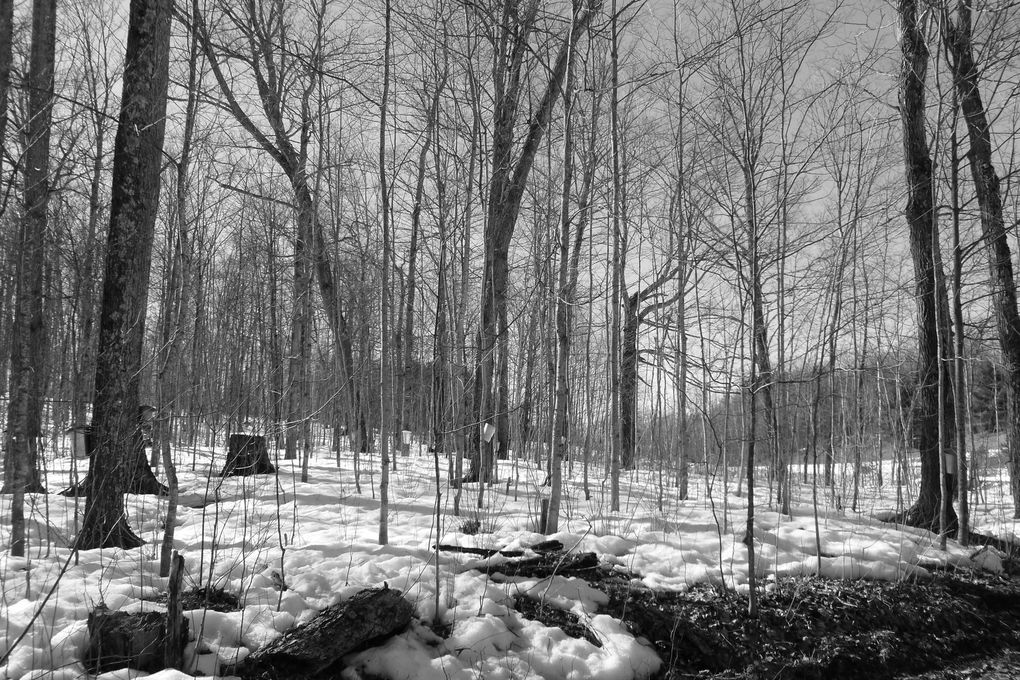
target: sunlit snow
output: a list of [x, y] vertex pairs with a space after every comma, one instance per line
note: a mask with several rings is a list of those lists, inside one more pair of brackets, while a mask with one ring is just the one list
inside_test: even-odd
[[[187, 586], [211, 586], [239, 594], [243, 608], [238, 612], [189, 611], [191, 635], [186, 669], [198, 675], [214, 675], [325, 608], [371, 586], [398, 588], [415, 608], [416, 624], [383, 645], [345, 658], [349, 676], [437, 679], [473, 678], [626, 679], [644, 677], [656, 671], [661, 661], [644, 640], [634, 638], [621, 622], [598, 612], [607, 596], [578, 579], [558, 576], [542, 580], [485, 575], [471, 567], [507, 558], [434, 551], [437, 543], [476, 547], [521, 549], [548, 538], [535, 532], [545, 470], [523, 461], [500, 461], [500, 482], [486, 489], [483, 508], [477, 508], [477, 485], [464, 485], [459, 518], [453, 515], [453, 494], [446, 478], [447, 459], [441, 458], [440, 528], [437, 533], [435, 463], [430, 453], [399, 457], [390, 485], [389, 545], [379, 546], [378, 456], [361, 456], [361, 495], [356, 493], [351, 456], [337, 469], [334, 455], [323, 448], [312, 457], [309, 483], [301, 483], [298, 461], [281, 461], [280, 474], [220, 479], [224, 450], [178, 451], [181, 493], [175, 544], [186, 560]], [[82, 677], [87, 613], [101, 602], [112, 610], [159, 610], [155, 601], [167, 582], [158, 576], [158, 550], [167, 501], [149, 496], [128, 496], [129, 523], [148, 543], [140, 549], [82, 551], [75, 559], [67, 548], [85, 501], [52, 494], [28, 496], [30, 555], [19, 559], [0, 552], [3, 598], [0, 608], [0, 655], [31, 627], [11, 652], [0, 678], [65, 679]], [[721, 473], [691, 478], [691, 499], [681, 502], [667, 483], [661, 497], [658, 472], [623, 473], [620, 512], [610, 512], [608, 487], [600, 466], [591, 468], [591, 502], [583, 499], [580, 462], [575, 460], [566, 476], [561, 531], [551, 536], [572, 551], [593, 551], [605, 562], [634, 575], [633, 587], [682, 590], [704, 582], [747, 591], [746, 500], [735, 495], [737, 470], [731, 470], [728, 495], [722, 491]], [[757, 576], [767, 584], [778, 578], [820, 574], [830, 578], [925, 579], [933, 567], [948, 564], [1001, 568], [992, 552], [976, 553], [951, 541], [943, 552], [930, 532], [898, 528], [874, 518], [896, 508], [896, 484], [888, 483], [882, 492], [866, 479], [861, 512], [812, 509], [810, 485], [800, 488], [792, 517], [770, 510], [767, 494], [757, 506], [754, 536]], [[602, 648], [521, 616], [512, 605], [522, 595], [576, 613], [603, 643]], [[975, 508], [973, 522], [980, 530], [1005, 537], [1020, 533], [1004, 506], [1004, 480], [986, 479], [986, 505]], [[73, 459], [60, 454], [47, 462], [47, 487], [55, 492], [69, 484]], [[100, 675], [104, 679], [146, 676], [135, 670]], [[190, 676], [168, 670], [147, 677], [169, 680]], [[8, 517], [10, 496], [1, 496], [0, 515]], [[463, 533], [467, 521], [480, 525], [482, 533]], [[9, 543], [9, 527], [0, 525], [0, 545]]]

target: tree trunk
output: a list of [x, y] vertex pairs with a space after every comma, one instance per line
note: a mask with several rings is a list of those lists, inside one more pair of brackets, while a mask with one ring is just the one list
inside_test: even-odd
[[[949, 451], [940, 451], [938, 389], [941, 371], [943, 384], [950, 384], [947, 367], [939, 367], [938, 356], [948, 356], [950, 333], [947, 295], [941, 273], [941, 261], [934, 246], [937, 242], [937, 228], [933, 200], [932, 167], [925, 123], [925, 83], [928, 65], [926, 38], [918, 20], [917, 0], [898, 0], [902, 53], [899, 107], [903, 129], [906, 181], [909, 192], [905, 212], [909, 230], [911, 254], [914, 264], [919, 346], [917, 386], [913, 404], [913, 434], [921, 457], [921, 480], [916, 502], [907, 512], [905, 519], [908, 524], [937, 530], [944, 483], [941, 479], [940, 455]], [[944, 413], [947, 420], [953, 421], [952, 395], [947, 394]], [[947, 524], [956, 522], [953, 516]], [[952, 440], [951, 435], [943, 444]]]
[[610, 443], [609, 459], [608, 463], [610, 480], [610, 511], [617, 512], [620, 507], [620, 493], [619, 482], [622, 453], [621, 384], [620, 350], [621, 318], [620, 306], [623, 302], [623, 250], [621, 246], [622, 234], [622, 191], [621, 146], [619, 114], [619, 38], [617, 0], [612, 0], [610, 13], [611, 19], [611, 72], [610, 115], [612, 170], [612, 234], [611, 289], [608, 296], [611, 320], [608, 329], [610, 335], [609, 352]]
[[[561, 46], [552, 68], [544, 91], [529, 125], [519, 158], [513, 160], [514, 138], [525, 55], [529, 53], [528, 40], [534, 29], [535, 9], [529, 9], [519, 16], [507, 5], [502, 20], [502, 30], [497, 40], [498, 56], [494, 70], [494, 107], [488, 211], [485, 229], [485, 247], [476, 378], [479, 422], [497, 425], [497, 440], [502, 451], [507, 454], [510, 446], [509, 427], [507, 308], [508, 256], [526, 184], [565, 77], [568, 54], [595, 12], [594, 8], [576, 12], [572, 22], [574, 29]], [[470, 477], [486, 483], [492, 480], [495, 461], [493, 444], [482, 439], [478, 455], [473, 456]]]
[[199, 44], [193, 22], [189, 35], [188, 88], [181, 155], [177, 165], [176, 190], [176, 237], [170, 247], [173, 256], [162, 317], [160, 322], [162, 359], [159, 363], [156, 391], [157, 401], [153, 437], [151, 466], [156, 466], [162, 460], [168, 483], [168, 503], [160, 561], [160, 576], [169, 575], [177, 510], [178, 482], [171, 446], [173, 421], [179, 409], [177, 389], [180, 373], [180, 354], [186, 340], [187, 317], [190, 310], [193, 291], [193, 249], [190, 234], [188, 203], [192, 141], [197, 110]]
[[991, 288], [1000, 344], [1007, 375], [1007, 407], [1009, 426], [1007, 437], [1008, 463], [1015, 518], [1020, 518], [1020, 318], [1018, 314], [1016, 286], [1006, 225], [1004, 220], [1000, 182], [993, 163], [990, 125], [980, 92], [980, 73], [974, 59], [971, 14], [971, 0], [958, 0], [955, 21], [947, 20], [946, 44], [950, 51], [955, 85], [967, 127], [970, 146], [968, 157], [976, 195], [980, 209], [982, 233], [988, 252]]
[[142, 463], [151, 476], [145, 457], [139, 420], [139, 386], [152, 245], [158, 204], [167, 93], [171, 0], [131, 0], [122, 101], [115, 146], [110, 222], [100, 322], [100, 335], [93, 420], [97, 445], [91, 457], [91, 483], [82, 528], [74, 542], [75, 549], [106, 547], [134, 548], [142, 543], [124, 520], [124, 494]]
[[619, 416], [620, 445], [619, 462], [621, 468], [625, 470], [633, 469], [636, 462], [636, 425], [638, 370], [638, 357], [639, 293], [635, 293], [624, 298], [623, 309], [619, 390], [620, 411]]
[[[11, 73], [13, 49], [13, 20], [14, 0], [0, 0], [0, 146], [4, 146], [7, 128], [11, 83], [10, 77]], [[4, 186], [3, 176], [4, 170], [4, 159], [0, 153], [0, 189]], [[4, 213], [4, 204], [0, 202], [0, 216]]]
[[38, 456], [41, 434], [44, 364], [46, 337], [43, 309], [43, 279], [45, 268], [45, 240], [49, 191], [49, 162], [50, 128], [53, 94], [56, 0], [38, 0], [33, 4], [31, 53], [29, 71], [29, 100], [26, 159], [24, 175], [24, 215], [20, 222], [17, 252], [15, 312], [11, 346], [10, 381], [5, 448], [3, 493], [13, 493], [11, 512], [12, 530], [10, 549], [12, 555], [23, 556], [25, 550], [24, 493], [43, 491], [38, 472]]
[[392, 255], [392, 243], [390, 233], [390, 201], [386, 160], [386, 143], [391, 51], [391, 0], [384, 0], [385, 35], [383, 77], [380, 111], [378, 162], [382, 224], [382, 263], [380, 297], [381, 335], [380, 364], [380, 420], [379, 429], [381, 461], [380, 494], [380, 511], [378, 541], [380, 545], [388, 544], [388, 503], [390, 435], [392, 400], [392, 384], [389, 329], [390, 312], [391, 308], [389, 284], [390, 262]]
[[403, 430], [412, 429], [409, 423], [411, 397], [408, 387], [413, 369], [414, 341], [414, 308], [415, 304], [417, 259], [427, 161], [440, 99], [441, 85], [437, 84], [430, 105], [417, 167], [417, 176], [411, 218], [411, 238], [407, 266], [406, 292], [402, 312], [404, 325], [398, 331], [399, 347], [401, 351], [397, 353], [400, 359], [399, 382], [397, 393], [400, 399], [400, 406], [395, 431], [401, 438]]
[[574, 32], [573, 17], [577, 8], [573, 8], [567, 44], [568, 54], [563, 95], [564, 142], [563, 149], [563, 181], [559, 219], [560, 227], [558, 250], [559, 258], [558, 289], [556, 316], [557, 346], [554, 440], [551, 454], [550, 495], [545, 532], [557, 533], [562, 492], [562, 462], [569, 454], [569, 378], [573, 296], [572, 282], [576, 277], [576, 269], [572, 272], [570, 259], [571, 231], [570, 196], [573, 180], [572, 95], [574, 72]]

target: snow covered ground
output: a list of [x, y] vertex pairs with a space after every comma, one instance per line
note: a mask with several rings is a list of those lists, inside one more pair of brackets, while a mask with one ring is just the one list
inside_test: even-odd
[[[643, 640], [635, 639], [618, 620], [597, 613], [606, 596], [577, 579], [558, 577], [544, 580], [487, 576], [470, 568], [478, 557], [434, 550], [436, 543], [489, 548], [525, 548], [548, 537], [536, 533], [544, 472], [525, 462], [501, 461], [500, 483], [486, 489], [483, 507], [477, 508], [477, 485], [464, 486], [459, 517], [452, 516], [454, 490], [446, 484], [447, 460], [440, 460], [443, 479], [437, 528], [435, 465], [431, 453], [401, 457], [390, 485], [389, 545], [378, 546], [378, 457], [362, 456], [362, 494], [356, 494], [351, 457], [338, 469], [332, 454], [323, 449], [311, 460], [309, 483], [300, 483], [300, 466], [281, 460], [280, 474], [220, 480], [224, 451], [179, 451], [181, 494], [175, 545], [186, 559], [186, 587], [213, 586], [240, 595], [240, 612], [189, 611], [193, 641], [188, 650], [189, 669], [197, 675], [213, 675], [324, 608], [370, 586], [399, 588], [416, 609], [416, 624], [380, 647], [351, 656], [348, 672], [396, 679], [509, 678], [617, 679], [642, 678], [654, 672], [661, 662]], [[29, 497], [30, 556], [16, 559], [0, 551], [0, 656], [10, 653], [0, 678], [81, 678], [87, 613], [101, 602], [112, 610], [159, 610], [154, 600], [166, 585], [158, 575], [158, 553], [166, 502], [152, 497], [128, 496], [129, 523], [148, 543], [139, 549], [82, 551], [75, 559], [67, 548], [84, 501], [52, 494]], [[736, 496], [735, 474], [725, 495], [720, 478], [691, 477], [691, 499], [679, 502], [670, 486], [660, 495], [657, 471], [624, 474], [619, 512], [610, 512], [608, 486], [600, 468], [592, 469], [592, 501], [583, 499], [578, 461], [564, 488], [562, 531], [552, 536], [573, 551], [595, 551], [601, 559], [640, 576], [636, 586], [682, 590], [702, 581], [747, 590], [746, 499]], [[896, 507], [898, 490], [892, 482], [878, 490], [872, 470], [864, 477], [859, 512], [812, 509], [810, 485], [796, 486], [797, 503], [791, 517], [769, 510], [767, 491], [759, 490], [755, 528], [756, 572], [760, 579], [817, 574], [836, 578], [921, 579], [940, 564], [969, 564], [974, 551], [950, 542], [944, 553], [931, 533], [883, 524], [873, 517]], [[979, 480], [981, 505], [973, 511], [973, 524], [981, 531], [1006, 537], [1020, 534], [1011, 516], [1002, 472]], [[521, 616], [511, 605], [522, 594], [577, 613], [602, 640], [602, 648]], [[48, 461], [47, 487], [55, 492], [69, 485], [72, 463], [67, 455]], [[172, 670], [148, 676], [163, 680], [188, 677]], [[144, 677], [145, 673], [118, 671], [100, 678]], [[8, 518], [10, 497], [0, 495], [0, 516]], [[451, 631], [444, 640], [432, 633], [432, 623]], [[0, 525], [0, 546], [9, 544], [9, 527]]]

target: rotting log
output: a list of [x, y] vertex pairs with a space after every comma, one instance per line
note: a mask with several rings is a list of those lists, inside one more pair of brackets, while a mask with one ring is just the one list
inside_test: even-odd
[[[484, 557], [491, 557], [497, 555], [514, 558], [525, 556], [525, 549], [511, 549], [479, 548], [446, 544], [440, 544], [433, 547], [443, 552], [451, 552], [478, 555]], [[539, 554], [560, 553], [565, 548], [559, 540], [547, 540], [539, 543], [523, 546], [527, 549]]]
[[554, 575], [565, 576], [576, 576], [590, 578], [606, 566], [601, 566], [597, 554], [590, 552], [572, 554], [560, 552], [540, 555], [536, 557], [513, 559], [502, 562], [472, 566], [471, 569], [488, 574], [502, 574], [509, 577], [546, 578]]
[[442, 552], [450, 552], [477, 555], [486, 558], [497, 555], [501, 555], [505, 557], [521, 557], [526, 553], [522, 550], [494, 549], [452, 545], [448, 544], [440, 544], [434, 547]]
[[232, 672], [244, 678], [294, 678], [315, 676], [333, 668], [345, 655], [373, 646], [398, 633], [409, 625], [413, 611], [412, 605], [404, 599], [401, 591], [386, 587], [379, 589], [365, 589], [346, 601], [326, 608], [305, 624], [288, 632], [253, 653]]

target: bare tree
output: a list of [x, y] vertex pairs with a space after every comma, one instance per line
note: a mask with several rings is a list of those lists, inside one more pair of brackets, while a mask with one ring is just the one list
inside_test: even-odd
[[151, 474], [146, 463], [139, 419], [139, 387], [152, 246], [158, 205], [167, 94], [171, 12], [172, 0], [131, 0], [120, 118], [115, 143], [109, 233], [100, 322], [93, 423], [96, 446], [90, 457], [90, 480], [83, 524], [73, 544], [76, 549], [103, 547], [136, 547], [142, 543], [125, 521], [123, 495], [141, 473], [140, 464]]
[[536, 31], [539, 8], [537, 0], [519, 3], [508, 0], [501, 3], [488, 28], [495, 52], [493, 71], [493, 112], [488, 209], [484, 238], [485, 248], [476, 378], [477, 410], [480, 422], [495, 425], [497, 442], [479, 441], [480, 453], [473, 456], [470, 477], [487, 484], [493, 477], [495, 442], [502, 453], [508, 453], [510, 445], [509, 409], [507, 294], [510, 249], [525, 188], [543, 137], [548, 127], [565, 78], [570, 51], [593, 17], [595, 8], [576, 8], [571, 23], [573, 29], [563, 41], [548, 71], [549, 75], [539, 100], [535, 102], [523, 142], [515, 155], [515, 135], [524, 92], [526, 62], [533, 53], [530, 42]]
[[[13, 51], [13, 20], [14, 0], [0, 0], [0, 148], [4, 149], [8, 148], [5, 142], [7, 129], [11, 82], [11, 71]], [[0, 190], [5, 186], [3, 180], [5, 159], [4, 154], [0, 151]], [[0, 195], [0, 215], [2, 215], [7, 202], [5, 198]]]
[[[940, 438], [940, 419], [939, 384], [949, 385], [948, 363], [938, 359], [950, 356], [950, 335], [948, 302], [938, 245], [938, 232], [933, 201], [932, 165], [925, 122], [925, 93], [929, 56], [926, 33], [919, 18], [917, 0], [898, 0], [902, 55], [899, 92], [899, 108], [902, 127], [908, 196], [905, 214], [909, 229], [911, 255], [914, 263], [918, 325], [918, 371], [916, 392], [913, 403], [913, 432], [921, 457], [921, 477], [917, 500], [904, 517], [909, 524], [945, 530], [948, 526], [940, 526], [940, 510], [953, 511], [942, 471], [942, 456], [952, 450], [952, 436]], [[953, 423], [953, 402], [951, 393], [947, 392], [941, 405], [944, 409], [943, 425], [948, 429]]]
[[560, 228], [558, 247], [559, 262], [556, 316], [557, 347], [556, 356], [556, 386], [552, 452], [550, 461], [551, 473], [551, 486], [545, 531], [550, 534], [558, 531], [558, 525], [562, 492], [562, 461], [567, 457], [569, 449], [569, 413], [570, 393], [569, 389], [570, 343], [572, 328], [573, 285], [577, 277], [577, 263], [570, 254], [572, 224], [570, 198], [574, 172], [572, 114], [574, 81], [575, 43], [572, 11], [570, 30], [567, 41], [568, 54], [563, 89], [563, 115], [564, 123], [563, 156], [563, 175], [559, 216]]
[[388, 544], [388, 504], [390, 433], [392, 406], [392, 383], [389, 329], [391, 306], [389, 284], [392, 244], [390, 230], [390, 199], [387, 169], [386, 147], [388, 104], [390, 80], [391, 40], [391, 0], [384, 0], [384, 46], [383, 79], [380, 106], [379, 146], [378, 163], [383, 241], [380, 298], [381, 323], [380, 376], [380, 449], [381, 455], [379, 544], [384, 545]]
[[[169, 234], [172, 257], [159, 328], [160, 341], [156, 381], [156, 418], [153, 430], [153, 459], [161, 459], [166, 472], [170, 496], [160, 557], [160, 575], [169, 575], [177, 507], [177, 476], [171, 449], [172, 426], [179, 404], [178, 390], [180, 369], [180, 356], [184, 347], [194, 291], [194, 242], [191, 235], [192, 217], [189, 200], [194, 136], [197, 114], [201, 51], [193, 22], [188, 22], [191, 27], [188, 34], [187, 94], [185, 102], [185, 117], [181, 150], [177, 164], [174, 220]], [[193, 9], [199, 1], [193, 0]]]
[[53, 94], [56, 9], [56, 0], [36, 0], [33, 4], [31, 53], [28, 78], [29, 96], [26, 161], [24, 176], [24, 214], [20, 224], [17, 248], [17, 284], [10, 366], [11, 371], [5, 447], [3, 493], [13, 493], [11, 555], [22, 556], [25, 550], [24, 493], [43, 491], [38, 471], [38, 459], [41, 442], [44, 363], [46, 332], [43, 313], [43, 282], [45, 267], [45, 247], [50, 184], [49, 174], [50, 136]]
[[[988, 255], [991, 288], [1000, 345], [1006, 367], [1009, 428], [1007, 432], [1008, 464], [1015, 517], [1020, 519], [1020, 317], [1017, 310], [1017, 293], [1007, 228], [1004, 219], [1000, 181], [995, 169], [990, 123], [980, 90], [981, 74], [974, 56], [972, 17], [972, 0], [957, 0], [954, 16], [950, 16], [947, 8], [945, 43], [951, 55], [951, 65], [960, 108], [966, 123], [970, 147], [967, 155], [980, 212], [982, 232]], [[959, 485], [962, 516], [966, 490], [966, 468], [961, 464]], [[966, 537], [965, 521], [960, 521], [960, 538]]]
[[[222, 12], [238, 35], [236, 44], [217, 44], [202, 13], [194, 16], [202, 46], [227, 108], [248, 135], [276, 162], [290, 183], [293, 194], [298, 232], [295, 242], [294, 269], [295, 304], [291, 330], [291, 380], [288, 417], [293, 431], [288, 437], [288, 455], [296, 456], [296, 421], [300, 420], [306, 356], [310, 335], [310, 297], [313, 278], [317, 280], [322, 305], [339, 354], [350, 431], [354, 434], [354, 447], [367, 451], [368, 435], [358, 387], [354, 379], [353, 337], [327, 246], [323, 222], [318, 213], [309, 155], [312, 142], [313, 109], [312, 100], [325, 67], [327, 9], [323, 0], [310, 4], [310, 20], [314, 27], [309, 44], [294, 34], [283, 1], [277, 0], [262, 8], [252, 0], [247, 0], [239, 10], [223, 5]], [[234, 93], [232, 73], [225, 68], [224, 60], [247, 70], [259, 94], [260, 110], [250, 113]], [[264, 118], [271, 129], [266, 132], [257, 121]], [[296, 102], [289, 99], [296, 89]]]

